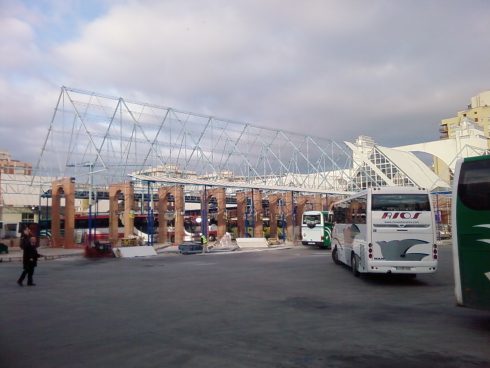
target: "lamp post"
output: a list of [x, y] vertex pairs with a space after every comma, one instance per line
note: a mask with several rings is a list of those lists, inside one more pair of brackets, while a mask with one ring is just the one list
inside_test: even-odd
[[148, 240], [147, 245], [152, 246], [153, 246], [154, 221], [154, 216], [152, 203], [153, 204], [151, 188], [151, 183], [149, 180], [147, 183], [148, 196], [147, 199], [147, 228]]
[[207, 239], [208, 235], [208, 207], [207, 187], [208, 186], [204, 185], [203, 198], [201, 198], [201, 232]]

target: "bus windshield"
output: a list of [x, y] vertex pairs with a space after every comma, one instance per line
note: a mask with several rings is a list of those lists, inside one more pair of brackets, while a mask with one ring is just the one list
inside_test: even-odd
[[372, 211], [430, 211], [430, 202], [428, 194], [372, 194]]
[[321, 214], [305, 215], [307, 214], [303, 215], [303, 224], [305, 225], [314, 226], [320, 224], [321, 224]]

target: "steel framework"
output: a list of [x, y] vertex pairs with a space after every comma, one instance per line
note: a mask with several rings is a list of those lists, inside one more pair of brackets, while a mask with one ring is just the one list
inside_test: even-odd
[[344, 144], [316, 136], [260, 127], [251, 124], [212, 117], [146, 103], [142, 103], [62, 86], [55, 110], [34, 171], [36, 175], [55, 177], [76, 177], [78, 183], [89, 183], [92, 179], [94, 185], [106, 185], [129, 180], [129, 175], [136, 176], [140, 175], [173, 178], [183, 182], [197, 180], [212, 183], [218, 181], [254, 184], [263, 186], [299, 188], [304, 192], [321, 190], [326, 193], [360, 189], [352, 177], [353, 160], [351, 150]]

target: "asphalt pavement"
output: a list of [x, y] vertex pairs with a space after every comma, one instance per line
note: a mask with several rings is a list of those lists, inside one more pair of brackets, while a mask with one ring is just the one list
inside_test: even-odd
[[76, 257], [41, 262], [36, 270], [34, 287], [19, 287], [15, 282], [21, 270], [20, 262], [0, 263], [0, 368], [45, 367], [288, 367], [431, 367], [435, 368], [472, 367], [490, 367], [490, 313], [455, 306], [450, 246], [440, 247], [440, 266], [437, 274], [420, 275], [415, 279], [380, 275], [355, 278], [346, 267], [334, 265], [328, 251], [297, 246], [290, 249], [258, 252], [194, 255], [161, 254], [153, 258], [92, 260]]

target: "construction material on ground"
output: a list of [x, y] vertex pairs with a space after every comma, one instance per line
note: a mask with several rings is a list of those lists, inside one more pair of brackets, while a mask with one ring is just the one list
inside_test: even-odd
[[237, 245], [242, 249], [247, 248], [268, 248], [269, 246], [268, 242], [266, 238], [236, 238]]
[[121, 241], [121, 245], [122, 247], [126, 247], [137, 246], [138, 244], [138, 238], [133, 236], [134, 237], [130, 237], [122, 238]]
[[202, 253], [203, 249], [202, 243], [198, 242], [182, 242], [178, 247], [180, 253], [183, 254], [189, 254]]
[[87, 245], [84, 247], [85, 253], [85, 257], [91, 258], [112, 257], [114, 256], [111, 243], [109, 242], [101, 242], [97, 240], [96, 241], [92, 243]]
[[233, 245], [232, 242], [231, 234], [228, 232], [227, 231], [221, 239], [220, 238], [219, 246], [224, 248], [228, 248], [232, 246]]
[[116, 257], [124, 258], [145, 257], [152, 256], [156, 256], [157, 254], [154, 248], [150, 246], [137, 246], [133, 247], [122, 247], [114, 248], [113, 250]]

